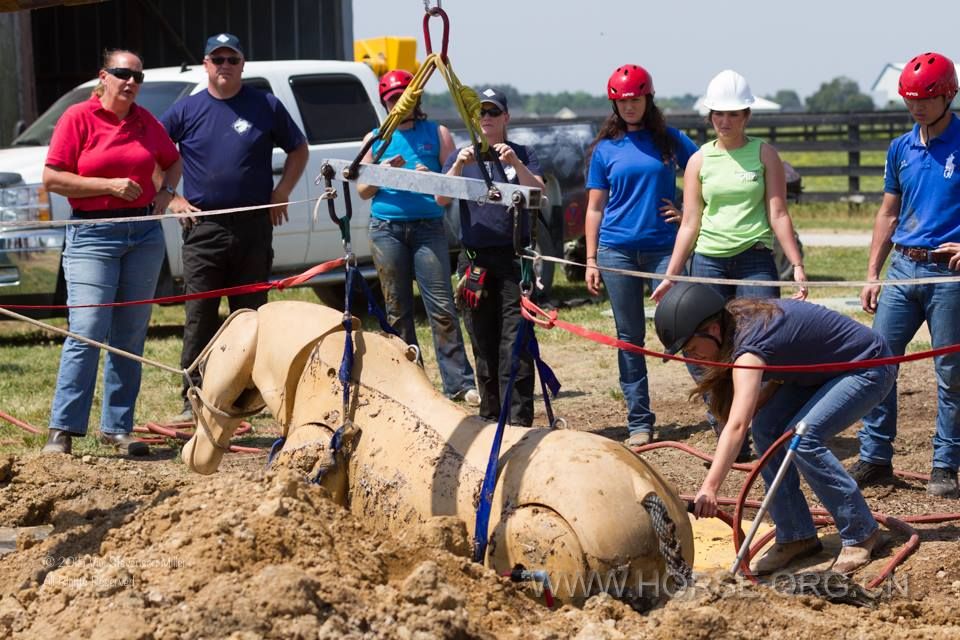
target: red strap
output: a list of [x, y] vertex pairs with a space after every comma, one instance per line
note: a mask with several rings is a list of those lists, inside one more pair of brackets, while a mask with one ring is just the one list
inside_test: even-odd
[[[742, 365], [686, 358], [651, 350], [560, 320], [555, 310], [548, 312], [540, 308], [527, 297], [521, 297], [521, 314], [527, 319], [547, 329], [556, 327], [595, 342], [638, 354], [705, 366], [787, 372], [825, 372], [855, 370], [924, 359], [951, 353], [960, 352], [960, 344], [952, 345], [910, 354], [850, 362], [797, 365]], [[536, 318], [535, 314], [543, 318]]]
[[146, 304], [167, 304], [207, 298], [238, 295], [258, 292], [273, 289], [283, 290], [287, 288], [305, 283], [320, 274], [330, 271], [343, 265], [345, 261], [342, 257], [315, 266], [300, 274], [277, 281], [247, 284], [201, 292], [141, 300], [96, 304], [74, 305], [1, 305], [0, 306], [7, 309], [47, 310], [54, 309], [118, 307]]

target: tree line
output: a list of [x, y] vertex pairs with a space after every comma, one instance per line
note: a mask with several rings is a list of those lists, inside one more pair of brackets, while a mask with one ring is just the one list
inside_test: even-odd
[[[847, 77], [841, 76], [821, 84], [818, 90], [803, 101], [795, 90], [783, 89], [764, 97], [781, 105], [783, 112], [872, 111], [876, 108], [871, 97], [862, 92], [857, 82]], [[583, 92], [538, 93], [524, 94], [511, 85], [493, 84], [494, 88], [506, 95], [512, 111], [541, 116], [554, 115], [566, 107], [579, 115], [595, 114], [610, 110], [609, 102], [606, 97]], [[667, 97], [657, 96], [657, 104], [666, 112], [692, 111], [698, 95], [686, 94], [681, 96]], [[426, 93], [423, 99], [423, 106], [426, 111], [441, 116], [453, 110], [447, 93]], [[890, 108], [904, 108], [898, 104], [891, 104]]]

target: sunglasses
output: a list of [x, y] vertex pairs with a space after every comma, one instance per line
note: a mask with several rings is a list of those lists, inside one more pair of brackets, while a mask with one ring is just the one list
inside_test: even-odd
[[483, 116], [498, 117], [502, 115], [504, 111], [498, 108], [494, 107], [489, 109], [485, 109], [481, 108], [480, 113], [481, 117]]
[[215, 66], [220, 66], [227, 62], [231, 65], [236, 66], [242, 62], [242, 58], [238, 56], [214, 56], [208, 58]]
[[111, 75], [121, 80], [126, 81], [133, 78], [136, 84], [142, 84], [144, 81], [144, 72], [126, 68], [105, 68], [104, 70]]

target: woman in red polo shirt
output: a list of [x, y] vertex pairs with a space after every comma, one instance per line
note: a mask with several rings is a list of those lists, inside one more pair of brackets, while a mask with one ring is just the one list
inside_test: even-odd
[[[48, 152], [43, 178], [47, 190], [66, 196], [73, 208], [73, 220], [109, 218], [144, 218], [125, 222], [71, 224], [67, 227], [63, 264], [69, 306], [88, 305], [153, 298], [165, 250], [160, 221], [148, 217], [166, 210], [181, 176], [181, 163], [178, 152], [160, 123], [145, 109], [135, 104], [143, 78], [142, 61], [136, 54], [121, 49], [105, 52], [98, 85], [89, 100], [69, 108], [57, 123]], [[85, 436], [93, 398], [100, 350], [71, 337], [64, 342], [45, 452], [71, 453], [71, 436]], [[132, 359], [106, 353], [100, 435], [101, 441], [131, 455], [147, 455], [150, 450], [131, 435], [135, 403], [139, 392], [142, 365]], [[152, 308], [149, 304], [124, 307], [70, 308], [69, 323], [72, 332], [138, 355], [142, 354]]]

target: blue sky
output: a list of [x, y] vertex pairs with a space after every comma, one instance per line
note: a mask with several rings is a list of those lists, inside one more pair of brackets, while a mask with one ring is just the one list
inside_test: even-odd
[[[853, 78], [866, 93], [887, 62], [902, 62], [923, 51], [936, 50], [960, 62], [960, 3], [829, 0], [727, 0], [723, 2], [623, 0], [441, 0], [451, 22], [450, 55], [456, 75], [466, 84], [510, 83], [525, 93], [581, 90], [602, 95], [608, 75], [623, 62], [643, 65], [652, 73], [658, 95], [701, 94], [710, 78], [724, 68], [732, 68], [745, 75], [757, 95], [770, 95], [781, 89], [794, 89], [804, 98], [817, 90], [821, 83], [841, 75]], [[390, 35], [416, 36], [423, 59], [422, 32], [423, 0], [353, 0], [354, 38]], [[436, 74], [427, 90], [444, 91], [444, 83]], [[435, 48], [439, 48], [440, 20], [433, 19]]]

